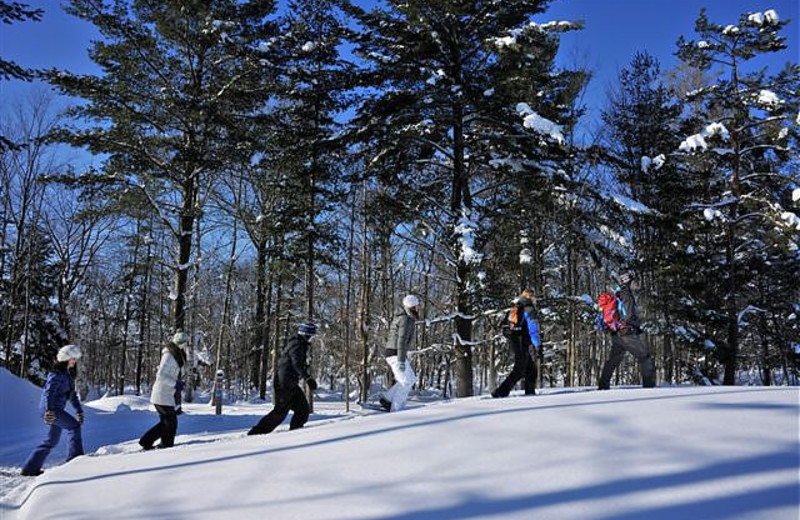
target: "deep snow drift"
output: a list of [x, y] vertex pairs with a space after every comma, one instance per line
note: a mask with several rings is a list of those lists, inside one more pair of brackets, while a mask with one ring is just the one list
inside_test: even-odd
[[[542, 395], [493, 400], [482, 397], [435, 403], [394, 414], [343, 413], [343, 403], [318, 403], [323, 415], [313, 416], [306, 429], [289, 433], [284, 428], [268, 436], [245, 437], [245, 431], [267, 408], [263, 405], [239, 405], [231, 416], [214, 417], [211, 407], [194, 404], [180, 420], [178, 446], [170, 450], [137, 453], [134, 441], [86, 451], [93, 454], [50, 469], [36, 479], [7, 478], [0, 513], [3, 519], [175, 519], [214, 518], [435, 520], [476, 518], [617, 519], [797, 519], [799, 501], [798, 388], [718, 388], [682, 387], [581, 392], [561, 389], [544, 390]], [[100, 425], [116, 424], [117, 431], [129, 428], [126, 439], [135, 439], [155, 418], [155, 413], [124, 409], [111, 413], [108, 399], [90, 403], [93, 410], [86, 427], [87, 448]], [[41, 423], [30, 428], [22, 459], [45, 431]], [[8, 438], [3, 424], [3, 445]]]

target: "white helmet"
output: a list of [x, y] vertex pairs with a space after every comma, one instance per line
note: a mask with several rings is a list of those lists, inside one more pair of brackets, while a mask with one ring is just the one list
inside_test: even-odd
[[410, 295], [405, 296], [402, 302], [404, 308], [409, 309], [419, 306], [420, 302], [418, 297], [412, 294], [408, 294]]

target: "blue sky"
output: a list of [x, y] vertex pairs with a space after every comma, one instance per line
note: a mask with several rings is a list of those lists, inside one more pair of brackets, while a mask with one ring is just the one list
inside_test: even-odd
[[[741, 13], [775, 9], [782, 20], [792, 19], [787, 32], [789, 49], [761, 61], [757, 65], [778, 68], [788, 61], [800, 62], [800, 1], [794, 0], [555, 0], [545, 14], [537, 16], [536, 21], [563, 20], [584, 20], [585, 30], [564, 34], [559, 59], [564, 67], [576, 63], [588, 65], [595, 74], [586, 97], [591, 119], [595, 119], [604, 105], [607, 90], [614, 85], [619, 69], [627, 65], [636, 51], [646, 50], [660, 59], [665, 70], [678, 63], [673, 55], [677, 38], [681, 35], [693, 38], [693, 25], [701, 7], [705, 6], [712, 21], [722, 24], [735, 23]], [[58, 0], [27, 0], [28, 5], [45, 9], [44, 21], [37, 23], [26, 22], [0, 26], [0, 55], [29, 67], [58, 67], [78, 73], [90, 73], [98, 71], [87, 57], [87, 48], [91, 39], [99, 37], [93, 27], [64, 13]], [[32, 86], [26, 83], [1, 81], [0, 94], [3, 104], [18, 97]], [[372, 0], [357, 0], [358, 5], [370, 4]]]

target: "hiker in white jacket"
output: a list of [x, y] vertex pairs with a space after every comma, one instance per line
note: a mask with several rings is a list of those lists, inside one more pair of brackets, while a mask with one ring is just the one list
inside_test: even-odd
[[[189, 335], [183, 332], [177, 332], [162, 351], [162, 355], [155, 382], [152, 388], [151, 401], [155, 407], [160, 419], [158, 423], [149, 430], [140, 438], [139, 443], [145, 451], [155, 448], [167, 448], [173, 446], [177, 429], [176, 398], [176, 389], [182, 385], [182, 370], [187, 358], [184, 349], [188, 343]], [[153, 445], [160, 438], [160, 444]]]

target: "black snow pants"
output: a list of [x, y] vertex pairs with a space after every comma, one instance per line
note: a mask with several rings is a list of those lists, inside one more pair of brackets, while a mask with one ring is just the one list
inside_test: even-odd
[[290, 430], [298, 429], [304, 426], [308, 419], [310, 414], [309, 405], [305, 395], [301, 388], [296, 384], [290, 386], [288, 389], [276, 388], [276, 401], [273, 410], [262, 418], [248, 433], [248, 435], [266, 434], [271, 432], [282, 423], [291, 410], [293, 414], [290, 424]]
[[536, 366], [531, 356], [529, 346], [523, 343], [520, 337], [512, 336], [508, 338], [508, 346], [514, 356], [514, 364], [512, 370], [506, 378], [498, 387], [493, 394], [497, 397], [507, 397], [511, 391], [520, 379], [524, 379], [524, 390], [526, 395], [535, 394], [536, 382], [537, 375]]
[[140, 439], [139, 444], [145, 449], [152, 449], [156, 440], [161, 439], [159, 447], [166, 448], [173, 446], [178, 424], [175, 407], [170, 406], [154, 405], [159, 415], [159, 422], [144, 434]]
[[646, 388], [650, 388], [655, 386], [655, 368], [653, 359], [650, 354], [647, 346], [642, 336], [635, 332], [629, 332], [624, 334], [616, 334], [612, 335], [612, 346], [610, 355], [603, 368], [598, 387], [602, 390], [610, 388], [610, 384], [613, 373], [617, 369], [623, 358], [626, 351], [631, 353], [639, 362], [641, 371], [642, 385]]

